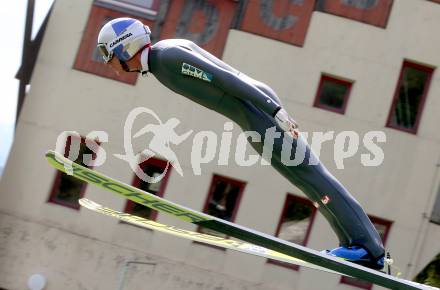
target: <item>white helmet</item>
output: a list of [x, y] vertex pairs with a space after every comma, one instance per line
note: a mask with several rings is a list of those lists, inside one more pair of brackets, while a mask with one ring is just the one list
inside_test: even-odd
[[151, 43], [150, 36], [151, 32], [148, 26], [145, 25], [138, 20], [130, 18], [118, 18], [110, 21], [103, 26], [100, 31], [97, 42], [98, 42], [97, 47], [99, 51], [103, 56], [105, 62], [110, 61], [114, 55], [121, 61], [124, 62], [130, 59], [140, 50]]

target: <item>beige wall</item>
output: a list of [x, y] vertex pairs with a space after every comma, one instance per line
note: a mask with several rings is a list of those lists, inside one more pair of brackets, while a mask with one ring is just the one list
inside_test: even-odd
[[[14, 144], [0, 187], [0, 286], [10, 289], [23, 289], [28, 276], [36, 272], [44, 273], [49, 279], [48, 289], [115, 289], [125, 260], [152, 261], [157, 264], [154, 269], [140, 267], [130, 272], [133, 278], [129, 283], [139, 289], [175, 289], [187, 284], [189, 289], [302, 289], [354, 289], [339, 283], [339, 277], [304, 269], [298, 272], [265, 263], [265, 260], [228, 251], [224, 252], [161, 234], [145, 231], [84, 210], [76, 211], [46, 202], [56, 172], [44, 161], [44, 152], [55, 147], [56, 138], [63, 130], [75, 130], [84, 135], [93, 130], [103, 130], [109, 133], [109, 143], [102, 144], [108, 155], [123, 152], [123, 126], [128, 112], [135, 107], [144, 106], [154, 110], [164, 121], [173, 116], [180, 119], [179, 132], [209, 130], [222, 131], [225, 118], [167, 90], [151, 76], [139, 79], [135, 87], [71, 69], [72, 68], [92, 1], [76, 1], [58, 0], [55, 5], [32, 79], [32, 87], [23, 109]], [[440, 251], [440, 226], [427, 223], [424, 214], [429, 215], [439, 183], [439, 174], [436, 166], [439, 161], [440, 75], [437, 71], [434, 75], [418, 134], [412, 135], [384, 127], [403, 60], [408, 59], [436, 66], [440, 65], [440, 37], [437, 32], [440, 22], [440, 5], [428, 1], [414, 0], [396, 0], [386, 30], [318, 12], [314, 14], [304, 47], [300, 48], [235, 30], [230, 32], [223, 59], [245, 73], [265, 82], [275, 89], [286, 107], [305, 131], [334, 131], [353, 130], [362, 134], [370, 130], [383, 130], [387, 136], [387, 143], [383, 145], [385, 160], [380, 167], [362, 167], [359, 154], [345, 161], [345, 170], [337, 170], [333, 158], [333, 142], [324, 145], [321, 157], [330, 170], [353, 194], [370, 214], [394, 221], [387, 244], [406, 278], [410, 278]], [[237, 223], [274, 235], [286, 192], [303, 195], [269, 167], [240, 168], [233, 164], [227, 167], [212, 164], [202, 165], [203, 176], [185, 175], [184, 179], [173, 171], [164, 197], [198, 210], [202, 209], [213, 172], [248, 181], [236, 219]], [[329, 73], [355, 80], [345, 116], [312, 107], [321, 72]], [[318, 249], [336, 246], [337, 240], [324, 219], [319, 215], [314, 222], [308, 246]], [[108, 160], [99, 170], [127, 182], [131, 181], [132, 173], [126, 164], [110, 156]], [[119, 210], [124, 209], [125, 201], [90, 185], [85, 196]], [[192, 173], [188, 157], [191, 149], [191, 142], [185, 142], [176, 150], [186, 172]], [[158, 221], [191, 229], [195, 227], [160, 214]]]

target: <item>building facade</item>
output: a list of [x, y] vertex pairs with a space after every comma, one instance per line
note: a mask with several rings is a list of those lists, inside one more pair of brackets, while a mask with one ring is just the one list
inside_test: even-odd
[[[290, 184], [269, 166], [256, 165], [243, 167], [234, 162], [236, 142], [227, 156], [216, 151], [212, 158], [195, 171], [191, 153], [198, 133], [210, 130], [216, 133], [218, 147], [229, 132], [236, 141], [240, 129], [223, 117], [176, 94], [161, 85], [153, 76], [117, 75], [103, 65], [95, 49], [97, 34], [102, 24], [112, 18], [124, 16], [138, 17], [153, 30], [153, 42], [168, 38], [186, 38], [192, 40], [244, 73], [271, 86], [304, 132], [326, 132], [328, 139], [320, 148], [320, 159], [361, 203], [382, 235], [404, 278], [413, 279], [440, 251], [439, 189], [440, 183], [440, 96], [439, 53], [440, 1], [417, 0], [333, 1], [328, 0], [280, 1], [253, 0], [245, 1], [169, 1], [57, 0], [52, 10], [17, 127], [14, 144], [0, 183], [0, 288], [10, 290], [25, 289], [29, 277], [36, 272], [46, 277], [48, 289], [381, 289], [367, 283], [224, 250], [144, 230], [85, 210], [77, 204], [77, 197], [87, 197], [107, 206], [187, 229], [208, 231], [138, 206], [93, 186], [87, 186], [57, 172], [46, 163], [44, 153], [60, 144], [59, 150], [69, 153], [71, 148], [79, 148], [81, 154], [87, 154], [86, 140], [96, 140], [93, 131], [106, 131], [109, 137], [97, 139], [98, 155], [106, 155], [106, 162], [94, 169], [184, 205], [316, 249], [325, 249], [337, 246], [337, 239], [325, 220], [299, 190]], [[149, 108], [163, 121], [175, 118], [181, 121], [175, 130], [180, 134], [193, 130], [193, 135], [173, 148], [180, 161], [183, 177], [172, 167], [159, 184], [141, 182], [126, 163], [113, 155], [124, 153], [124, 125], [130, 112], [137, 107]], [[152, 158], [141, 164], [143, 171], [152, 177], [161, 174], [167, 162], [160, 158]], [[372, 140], [381, 150], [368, 156], [367, 135], [379, 131], [387, 138]], [[148, 144], [148, 135], [132, 141], [136, 153]], [[360, 150], [338, 149], [337, 142], [360, 143]], [[134, 133], [151, 120], [143, 115], [134, 124]], [[378, 165], [372, 157], [381, 155], [385, 157]], [[245, 154], [254, 154], [250, 146]]]

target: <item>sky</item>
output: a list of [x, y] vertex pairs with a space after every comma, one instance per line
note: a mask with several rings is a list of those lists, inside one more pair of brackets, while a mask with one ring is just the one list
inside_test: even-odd
[[[0, 177], [1, 175], [1, 168], [4, 167], [13, 139], [13, 134], [15, 122], [18, 88], [18, 81], [14, 77], [21, 63], [23, 37], [24, 31], [26, 10], [27, 6], [27, 0], [17, 0], [10, 2], [7, 8], [0, 9], [0, 26], [8, 36], [8, 43], [1, 48], [2, 64], [2, 68], [0, 71], [1, 86], [0, 103]], [[33, 37], [36, 35], [53, 0], [35, 0], [34, 23], [34, 28], [32, 33]]]

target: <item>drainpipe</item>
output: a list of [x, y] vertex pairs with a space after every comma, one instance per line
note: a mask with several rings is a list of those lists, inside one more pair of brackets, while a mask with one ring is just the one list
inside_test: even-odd
[[423, 213], [422, 218], [419, 229], [417, 233], [417, 239], [414, 246], [410, 260], [406, 268], [406, 275], [405, 275], [408, 279], [412, 279], [418, 274], [415, 273], [416, 267], [419, 263], [422, 250], [425, 248], [426, 240], [430, 223], [430, 212], [435, 201], [440, 177], [440, 158], [436, 165], [436, 168], [431, 188], [431, 193], [428, 199]]

